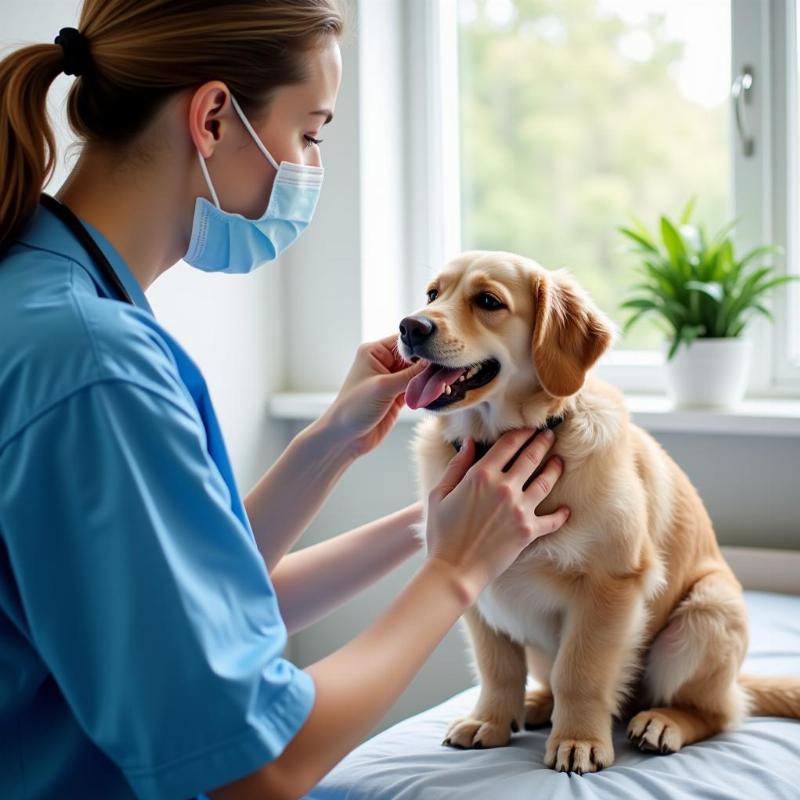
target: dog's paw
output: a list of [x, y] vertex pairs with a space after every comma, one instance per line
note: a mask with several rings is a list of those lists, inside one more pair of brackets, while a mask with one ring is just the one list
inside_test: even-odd
[[526, 691], [524, 700], [525, 714], [525, 729], [533, 729], [550, 724], [552, 714], [554, 705], [553, 696], [550, 689], [542, 688], [534, 688]]
[[614, 758], [613, 746], [610, 740], [567, 738], [551, 734], [547, 742], [544, 762], [546, 766], [561, 772], [582, 774], [598, 771], [613, 764]]
[[627, 731], [629, 739], [643, 751], [650, 751], [668, 754], [677, 752], [681, 749], [683, 742], [682, 732], [679, 726], [667, 715], [655, 710], [649, 710], [638, 713], [630, 722]]
[[513, 732], [517, 732], [519, 728], [518, 722], [512, 718], [504, 720], [496, 719], [490, 719], [484, 720], [473, 717], [468, 717], [455, 720], [450, 726], [442, 743], [458, 749], [474, 749], [498, 747], [507, 745]]

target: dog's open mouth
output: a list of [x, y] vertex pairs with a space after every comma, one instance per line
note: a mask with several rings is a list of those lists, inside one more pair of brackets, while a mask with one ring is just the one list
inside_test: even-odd
[[434, 362], [429, 362], [427, 367], [410, 381], [405, 392], [405, 404], [412, 409], [423, 408], [434, 410], [453, 404], [463, 399], [468, 391], [484, 386], [496, 377], [500, 369], [500, 362], [493, 357], [478, 364], [466, 367], [451, 368]]

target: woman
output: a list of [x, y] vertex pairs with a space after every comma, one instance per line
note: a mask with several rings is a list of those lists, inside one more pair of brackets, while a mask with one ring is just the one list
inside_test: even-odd
[[[349, 644], [303, 671], [281, 657], [287, 635], [271, 577], [280, 574], [286, 615], [317, 619], [416, 550], [411, 526], [420, 516], [419, 505], [282, 560], [349, 464], [381, 443], [397, 419], [408, 381], [421, 368], [398, 360], [390, 336], [360, 346], [343, 386], [327, 412], [301, 432], [245, 499], [240, 498], [205, 383], [196, 365], [154, 318], [143, 291], [181, 258], [203, 271], [248, 272], [290, 246], [312, 217], [322, 178], [319, 131], [332, 116], [342, 71], [338, 43], [344, 22], [333, 0], [137, 0], [84, 0], [78, 29], [63, 28], [54, 43], [19, 48], [0, 63], [0, 610], [0, 793], [1, 797], [164, 798], [300, 797], [371, 731], [468, 604], [535, 538], [564, 524], [566, 509], [538, 519], [533, 511], [547, 493], [546, 484], [520, 488], [546, 455], [553, 438], [523, 430], [506, 433], [473, 469], [474, 444], [467, 441], [430, 497], [427, 559], [387, 610]], [[54, 142], [46, 112], [46, 89], [61, 71], [78, 76], [69, 96], [69, 122], [84, 142], [80, 160], [55, 199], [40, 193], [54, 166]], [[542, 479], [552, 486], [562, 467], [551, 458]], [[307, 599], [289, 587], [306, 586]]]

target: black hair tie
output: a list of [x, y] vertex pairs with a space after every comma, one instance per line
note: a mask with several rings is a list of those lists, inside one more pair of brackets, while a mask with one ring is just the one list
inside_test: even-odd
[[54, 43], [62, 45], [64, 56], [62, 69], [65, 74], [79, 76], [85, 73], [91, 65], [91, 56], [87, 40], [81, 32], [71, 26], [60, 29], [58, 36], [54, 39]]

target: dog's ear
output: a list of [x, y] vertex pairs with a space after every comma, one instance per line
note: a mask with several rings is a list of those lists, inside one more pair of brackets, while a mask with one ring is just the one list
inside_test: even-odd
[[615, 326], [595, 305], [578, 284], [565, 273], [537, 270], [531, 277], [534, 305], [534, 324], [532, 340], [532, 359], [541, 384], [548, 393], [557, 397], [565, 397], [575, 393], [582, 387], [587, 372], [612, 343], [615, 333]]

